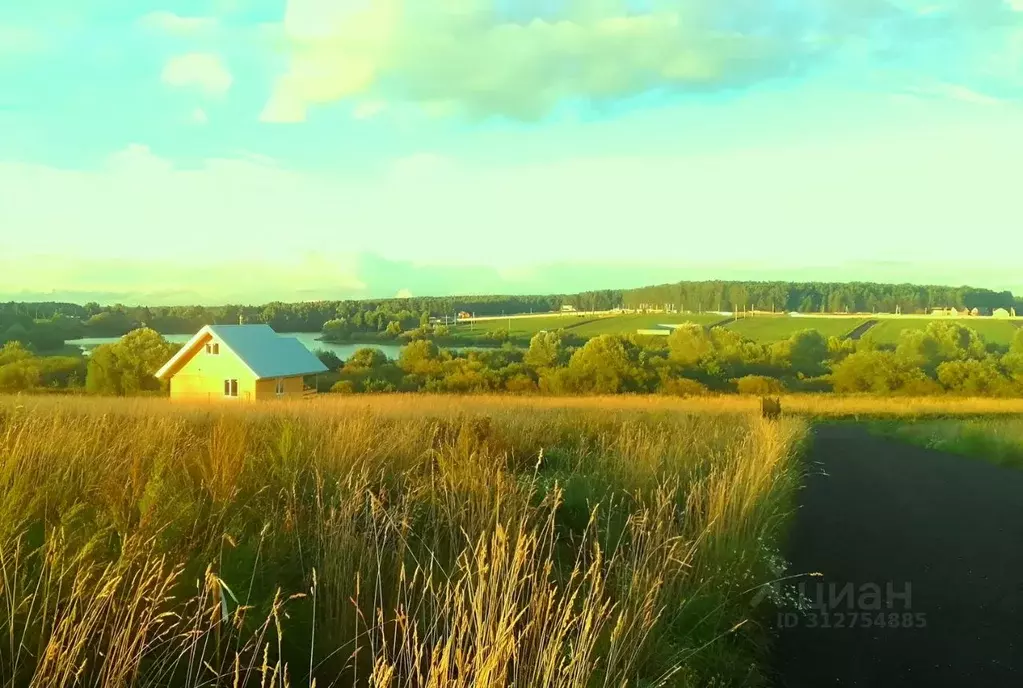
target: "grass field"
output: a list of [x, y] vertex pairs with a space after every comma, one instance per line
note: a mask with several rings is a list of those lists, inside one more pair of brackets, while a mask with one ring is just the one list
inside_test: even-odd
[[472, 327], [463, 323], [450, 329], [453, 337], [469, 340], [478, 338], [489, 332], [496, 331], [508, 332], [510, 337], [515, 339], [528, 338], [543, 330], [552, 330], [574, 328], [594, 320], [594, 318], [586, 315], [572, 315], [560, 316], [555, 315], [547, 317], [516, 318], [488, 320], [478, 322]]
[[628, 335], [635, 334], [637, 330], [655, 328], [663, 324], [690, 322], [702, 325], [709, 325], [717, 323], [723, 319], [721, 315], [698, 314], [677, 315], [665, 314], [634, 314], [603, 316], [579, 315], [520, 318], [480, 321], [471, 329], [465, 324], [452, 329], [452, 337], [469, 341], [477, 339], [492, 331], [507, 331], [512, 339], [521, 340], [530, 338], [539, 331], [562, 329], [574, 336], [588, 338], [605, 334], [617, 334]]
[[784, 573], [776, 550], [802, 476], [795, 455], [807, 425], [795, 417], [771, 424], [740, 406], [693, 414], [667, 399], [514, 400], [492, 397], [379, 396], [245, 407], [171, 404], [163, 400], [0, 397], [0, 671], [0, 686], [41, 685], [140, 686], [342, 685], [463, 687], [534, 686], [720, 686], [757, 684], [764, 629], [749, 604], [757, 590]]
[[882, 319], [866, 333], [878, 344], [894, 345], [902, 331], [908, 329], [913, 330], [926, 328], [929, 323], [938, 321], [958, 323], [975, 330], [987, 342], [1003, 346], [1008, 345], [1019, 328], [1015, 321], [1004, 321], [985, 319], [959, 318], [929, 319], [919, 318], [915, 319]]
[[876, 422], [871, 425], [872, 431], [910, 443], [1017, 468], [1023, 468], [1023, 421], [1018, 416], [1009, 418], [991, 418], [936, 421], [932, 420], [909, 423]]
[[749, 318], [741, 318], [727, 325], [728, 328], [751, 340], [763, 343], [785, 340], [800, 330], [813, 329], [817, 330], [827, 337], [844, 337], [865, 322], [867, 318], [824, 318], [773, 316], [761, 316]]
[[660, 329], [660, 325], [669, 324], [694, 323], [705, 326], [715, 324], [724, 320], [723, 316], [715, 314], [687, 314], [683, 315], [669, 314], [629, 314], [602, 318], [574, 327], [569, 331], [574, 335], [584, 337], [591, 337], [606, 334], [635, 334], [638, 329]]

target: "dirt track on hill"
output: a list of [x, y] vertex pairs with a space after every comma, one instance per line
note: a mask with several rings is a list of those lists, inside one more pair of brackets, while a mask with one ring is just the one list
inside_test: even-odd
[[775, 684], [780, 688], [837, 686], [1006, 687], [1023, 685], [1023, 472], [870, 436], [864, 429], [848, 426], [818, 427], [809, 457], [811, 468], [786, 553], [795, 573], [819, 571], [824, 577], [804, 579], [803, 592], [818, 605], [802, 615], [783, 611], [774, 620], [778, 637], [773, 657]]
[[873, 319], [863, 323], [850, 332], [846, 337], [846, 339], [853, 340], [859, 340], [871, 329], [878, 324], [879, 320]]

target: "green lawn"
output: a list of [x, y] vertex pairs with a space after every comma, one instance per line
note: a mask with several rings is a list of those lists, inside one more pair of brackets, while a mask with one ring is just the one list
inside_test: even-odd
[[477, 322], [474, 328], [470, 329], [469, 325], [460, 325], [452, 329], [452, 336], [461, 340], [472, 341], [486, 334], [497, 330], [508, 331], [511, 338], [516, 339], [527, 338], [542, 330], [556, 330], [561, 329], [574, 336], [588, 338], [605, 334], [635, 334], [638, 329], [655, 329], [664, 324], [677, 324], [688, 322], [703, 325], [712, 325], [723, 320], [722, 316], [714, 314], [690, 314], [682, 315], [660, 314], [633, 314], [610, 316], [592, 316], [585, 314], [537, 317], [531, 318], [514, 318]]
[[472, 326], [464, 323], [450, 329], [453, 337], [470, 341], [476, 339], [489, 332], [498, 331], [507, 331], [511, 338], [529, 337], [543, 330], [569, 329], [595, 320], [591, 315], [574, 315], [534, 317], [526, 318], [515, 318], [481, 321]]
[[741, 318], [725, 326], [751, 340], [764, 343], [785, 340], [800, 330], [813, 329], [817, 330], [827, 337], [833, 336], [844, 337], [865, 322], [867, 318], [799, 318], [784, 316], [760, 316], [748, 318]]
[[724, 317], [716, 314], [661, 314], [631, 314], [598, 318], [571, 328], [569, 332], [575, 336], [586, 337], [592, 337], [604, 334], [635, 334], [638, 329], [661, 329], [660, 325], [673, 324], [692, 323], [707, 326], [723, 321]]
[[906, 329], [915, 330], [924, 329], [932, 322], [938, 321], [953, 322], [961, 324], [974, 330], [987, 342], [1003, 346], [1008, 345], [1019, 328], [1014, 321], [961, 318], [921, 319], [883, 319], [868, 331], [869, 336], [876, 342], [880, 344], [895, 344], [901, 332]]

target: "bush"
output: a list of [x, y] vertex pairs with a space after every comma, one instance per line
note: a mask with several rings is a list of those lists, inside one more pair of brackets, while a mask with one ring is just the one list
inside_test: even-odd
[[660, 390], [662, 394], [683, 397], [708, 395], [711, 390], [705, 385], [695, 380], [687, 378], [675, 378], [664, 381]]
[[516, 374], [508, 379], [505, 383], [505, 389], [509, 392], [519, 394], [533, 394], [539, 391], [538, 385], [532, 378], [525, 374]]
[[736, 385], [738, 393], [744, 395], [765, 396], [769, 395], [780, 394], [785, 391], [784, 385], [777, 379], [764, 376], [752, 375], [747, 375], [734, 381]]
[[330, 392], [340, 394], [353, 394], [357, 391], [356, 388], [355, 383], [350, 380], [340, 380], [331, 387]]

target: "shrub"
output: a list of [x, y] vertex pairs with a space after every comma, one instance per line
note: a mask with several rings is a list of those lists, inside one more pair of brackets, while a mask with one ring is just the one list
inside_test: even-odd
[[777, 379], [764, 376], [752, 375], [747, 375], [734, 381], [739, 394], [745, 395], [764, 396], [778, 394], [782, 394], [785, 390], [784, 385]]
[[705, 385], [695, 380], [687, 378], [675, 378], [667, 380], [663, 383], [660, 390], [662, 394], [683, 397], [708, 395], [711, 390]]
[[340, 380], [331, 387], [330, 392], [340, 394], [352, 394], [356, 392], [356, 387], [354, 382], [350, 380]]

